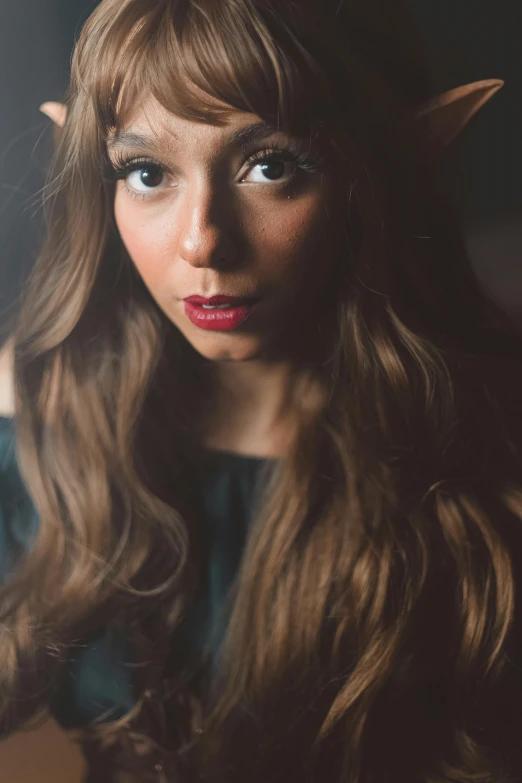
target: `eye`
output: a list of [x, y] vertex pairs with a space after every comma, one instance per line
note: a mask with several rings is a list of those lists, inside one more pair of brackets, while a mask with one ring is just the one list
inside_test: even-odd
[[108, 159], [103, 167], [103, 176], [112, 181], [124, 180], [127, 190], [131, 195], [145, 197], [164, 186], [167, 177], [164, 167], [159, 163], [146, 159], [128, 159], [124, 157], [118, 157], [115, 161]]
[[128, 173], [125, 179], [130, 189], [140, 193], [146, 193], [161, 186], [164, 181], [164, 173], [158, 165], [152, 164], [146, 164]]
[[313, 173], [318, 170], [318, 161], [310, 156], [302, 152], [293, 152], [288, 149], [275, 150], [262, 150], [254, 154], [248, 161], [250, 168], [248, 175], [243, 180], [259, 183], [275, 183], [292, 181], [302, 171]]
[[283, 160], [280, 156], [270, 155], [265, 157], [251, 168], [247, 178], [251, 181], [258, 182], [276, 182], [286, 178], [291, 178], [295, 175], [296, 162], [291, 160]]

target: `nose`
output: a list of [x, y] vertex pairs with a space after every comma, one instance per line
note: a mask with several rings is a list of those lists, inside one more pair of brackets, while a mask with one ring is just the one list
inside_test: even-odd
[[230, 200], [224, 192], [218, 193], [210, 183], [200, 183], [186, 190], [181, 218], [180, 254], [184, 261], [196, 268], [221, 268], [235, 265], [238, 257], [237, 243], [232, 238], [229, 227], [231, 223], [230, 208]]

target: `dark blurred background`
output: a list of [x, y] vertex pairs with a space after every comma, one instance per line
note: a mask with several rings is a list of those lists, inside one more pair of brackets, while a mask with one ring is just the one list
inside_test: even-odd
[[505, 86], [479, 113], [454, 147], [448, 161], [454, 200], [461, 216], [471, 257], [487, 291], [509, 311], [522, 328], [522, 111], [520, 105], [522, 94], [522, 58], [520, 52], [520, 26], [517, 22], [519, 13], [518, 4], [512, 0], [498, 0], [494, 3], [483, 0], [409, 0], [424, 34], [441, 91], [463, 83], [488, 78], [499, 78], [505, 80]]
[[[485, 0], [409, 0], [419, 22], [441, 91], [467, 82], [487, 78], [503, 78], [507, 84], [478, 115], [454, 147], [445, 165], [451, 178], [451, 192], [461, 218], [473, 260], [486, 289], [522, 322], [522, 151], [522, 113], [518, 107], [522, 92], [522, 72], [516, 3], [500, 0], [493, 5]], [[0, 343], [6, 335], [24, 281], [34, 259], [41, 236], [41, 214], [38, 207], [38, 193], [43, 184], [45, 168], [53, 147], [50, 124], [37, 108], [45, 100], [60, 100], [67, 85], [71, 51], [78, 29], [97, 3], [75, 0], [0, 0]]]

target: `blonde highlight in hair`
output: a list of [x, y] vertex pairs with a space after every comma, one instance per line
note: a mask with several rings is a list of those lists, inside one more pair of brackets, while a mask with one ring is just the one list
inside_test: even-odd
[[192, 528], [183, 493], [182, 468], [195, 423], [191, 385], [202, 364], [159, 310], [131, 265], [112, 221], [111, 187], [99, 176], [107, 141], [148, 91], [169, 111], [194, 122], [226, 122], [215, 102], [255, 114], [292, 133], [320, 133], [353, 176], [346, 184], [346, 242], [336, 280], [337, 337], [327, 364], [300, 371], [294, 410], [299, 424], [291, 451], [272, 479], [250, 535], [234, 589], [231, 617], [209, 699], [202, 705], [205, 732], [180, 754], [211, 781], [342, 781], [346, 783], [443, 783], [512, 780], [522, 769], [511, 721], [501, 713], [522, 690], [514, 657], [520, 639], [519, 584], [522, 507], [520, 450], [500, 380], [519, 366], [520, 342], [501, 313], [485, 298], [469, 265], [460, 232], [432, 173], [418, 162], [415, 131], [405, 125], [406, 112], [430, 87], [413, 80], [423, 70], [399, 5], [390, 17], [376, 3], [299, 0], [103, 0], [84, 28], [74, 56], [68, 116], [47, 198], [49, 237], [33, 276], [15, 337], [18, 451], [22, 474], [40, 515], [40, 528], [29, 555], [5, 592], [1, 646], [4, 713], [17, 689], [20, 663], [66, 647], [76, 630], [117, 612], [138, 623], [155, 595], [172, 628], [189, 600]]

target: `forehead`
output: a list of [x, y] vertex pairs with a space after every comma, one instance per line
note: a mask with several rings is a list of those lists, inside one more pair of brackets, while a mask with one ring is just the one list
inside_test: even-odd
[[120, 123], [120, 127], [109, 134], [108, 145], [112, 147], [123, 141], [132, 139], [136, 140], [139, 135], [153, 140], [161, 144], [189, 143], [197, 138], [199, 142], [214, 142], [229, 141], [241, 143], [247, 140], [247, 135], [263, 137], [277, 133], [277, 129], [262, 121], [257, 115], [238, 110], [213, 98], [205, 97], [221, 114], [220, 123], [200, 122], [180, 117], [170, 112], [159, 103], [150, 93], [135, 101]]

